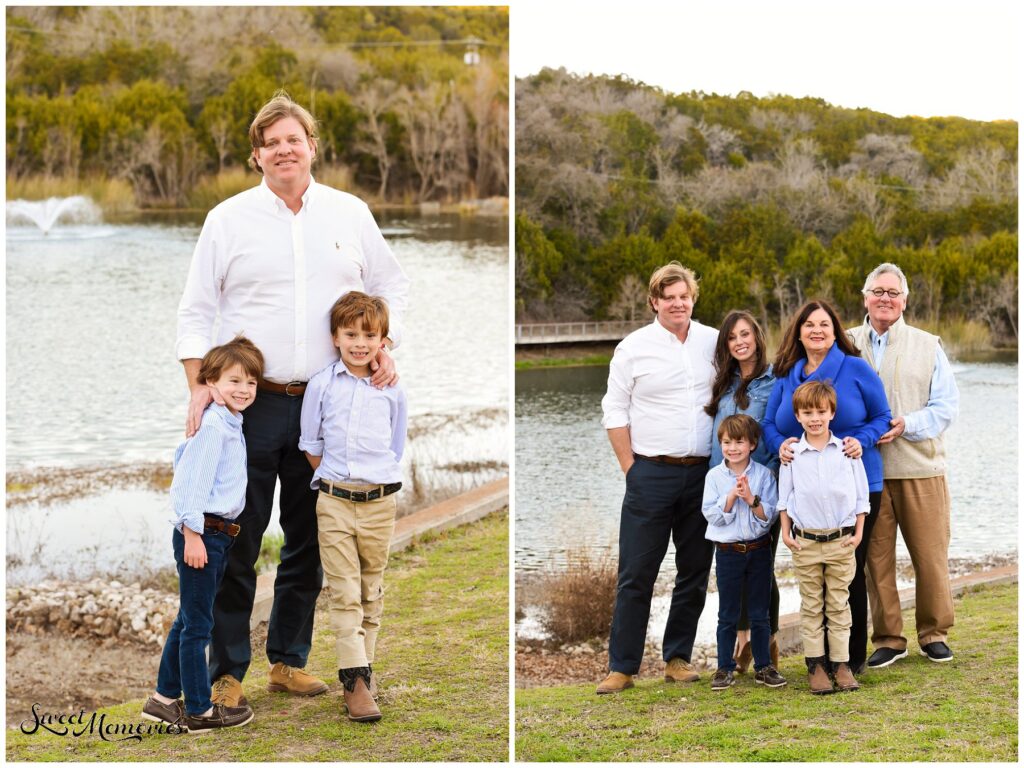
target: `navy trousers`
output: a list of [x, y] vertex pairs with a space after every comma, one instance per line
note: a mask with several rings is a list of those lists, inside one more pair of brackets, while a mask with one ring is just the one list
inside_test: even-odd
[[719, 597], [717, 636], [718, 652], [718, 669], [735, 670], [736, 664], [733, 655], [742, 600], [745, 598], [749, 619], [752, 652], [756, 671], [770, 665], [770, 620], [769, 616], [773, 568], [773, 554], [769, 545], [745, 553], [716, 549], [716, 575]]
[[251, 661], [250, 622], [256, 587], [256, 565], [264, 533], [270, 521], [276, 483], [280, 479], [280, 521], [284, 536], [274, 588], [274, 599], [269, 621], [266, 651], [270, 663], [282, 662], [290, 666], [304, 668], [311, 648], [315, 605], [323, 583], [317, 535], [316, 506], [317, 492], [310, 488], [313, 470], [298, 446], [302, 398], [260, 391], [252, 405], [243, 413], [243, 430], [247, 447], [248, 480], [245, 508], [237, 521], [242, 529], [229, 553], [227, 569], [214, 605], [214, 625], [210, 656], [211, 680], [227, 673], [242, 681]]
[[663, 657], [667, 661], [676, 656], [690, 661], [698, 621], [704, 607], [713, 553], [713, 544], [705, 539], [707, 522], [701, 511], [704, 481], [708, 468], [707, 462], [692, 466], [668, 465], [637, 457], [626, 477], [626, 490], [621, 513], [619, 537], [619, 564], [616, 601], [609, 643], [609, 666], [611, 670], [627, 674], [637, 674], [642, 663], [654, 585], [671, 537], [675, 547], [676, 576], [663, 642]]

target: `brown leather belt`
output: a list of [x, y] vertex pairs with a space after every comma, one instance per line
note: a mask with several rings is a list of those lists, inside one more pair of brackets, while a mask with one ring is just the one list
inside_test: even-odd
[[240, 531], [240, 525], [228, 521], [218, 516], [204, 514], [204, 529], [207, 531], [215, 531], [224, 533], [233, 538], [237, 536]]
[[762, 548], [770, 544], [770, 536], [765, 536], [760, 539], [748, 542], [716, 542], [716, 547], [720, 550], [744, 553]]
[[258, 384], [258, 389], [277, 394], [281, 394], [294, 397], [302, 396], [305, 390], [307, 382], [293, 381], [286, 384], [282, 384], [261, 379]]
[[708, 463], [710, 457], [703, 456], [696, 456], [676, 457], [664, 455], [654, 456], [645, 456], [634, 453], [634, 458], [645, 459], [651, 461], [673, 465], [695, 466], [704, 463]]

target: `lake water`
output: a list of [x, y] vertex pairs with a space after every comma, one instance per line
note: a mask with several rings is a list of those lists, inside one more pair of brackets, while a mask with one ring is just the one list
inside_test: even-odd
[[[564, 565], [566, 551], [583, 546], [598, 551], [617, 551], [619, 517], [625, 483], [599, 418], [607, 380], [607, 366], [574, 367], [516, 371], [515, 408], [515, 565], [517, 575], [528, 575]], [[947, 433], [948, 477], [952, 502], [950, 556], [970, 558], [990, 554], [1016, 553], [1018, 537], [1017, 505], [1019, 476], [1018, 453], [1018, 382], [1016, 365], [987, 363], [952, 365], [961, 395], [960, 416]], [[718, 595], [710, 593], [698, 630], [698, 642], [713, 642]], [[663, 594], [653, 602], [649, 638], [660, 639], [669, 602]], [[537, 607], [531, 607], [516, 629], [521, 636], [538, 635]], [[783, 590], [781, 613], [799, 610], [799, 595], [795, 589]], [[661, 577], [674, 576], [674, 549], [670, 542]], [[787, 547], [780, 545], [776, 559], [782, 563], [791, 559]], [[897, 541], [897, 556], [909, 557], [901, 538]]]
[[[6, 228], [7, 470], [170, 462], [182, 436], [188, 394], [181, 366], [174, 358], [177, 308], [202, 218], [177, 216], [172, 219], [147, 218], [133, 223], [55, 228], [47, 237], [32, 227]], [[411, 280], [405, 337], [394, 358], [409, 398], [411, 438], [403, 464], [444, 483], [473, 486], [507, 473], [509, 371], [508, 318], [508, 219], [391, 216], [379, 219], [386, 238]], [[123, 562], [155, 560], [156, 565], [171, 563], [168, 539], [170, 510], [166, 495], [139, 490], [113, 492], [57, 506], [23, 505], [7, 510], [8, 554], [36, 553], [36, 562], [62, 562], [48, 569], [8, 568], [8, 582], [44, 575], [86, 575], [90, 567], [104, 568]], [[90, 540], [90, 532], [110, 524], [118, 532], [110, 546]]]

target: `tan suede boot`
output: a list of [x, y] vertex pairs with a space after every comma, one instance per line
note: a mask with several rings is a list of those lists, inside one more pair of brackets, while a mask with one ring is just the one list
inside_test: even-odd
[[596, 693], [601, 695], [614, 693], [618, 693], [627, 689], [634, 687], [633, 676], [618, 672], [611, 671], [608, 675], [599, 685], [596, 690]]
[[343, 692], [346, 706], [348, 711], [348, 719], [359, 722], [373, 722], [381, 719], [382, 715], [369, 690], [370, 672], [369, 667], [360, 667], [339, 670], [339, 676], [344, 688]]

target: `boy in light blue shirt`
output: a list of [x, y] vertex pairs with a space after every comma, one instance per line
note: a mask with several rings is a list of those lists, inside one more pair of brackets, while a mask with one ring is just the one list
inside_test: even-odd
[[179, 577], [180, 607], [163, 648], [155, 693], [145, 702], [142, 718], [174, 725], [181, 731], [200, 733], [222, 728], [245, 725], [254, 718], [249, 706], [229, 707], [211, 702], [211, 684], [205, 651], [212, 637], [214, 599], [227, 566], [227, 553], [240, 529], [234, 521], [244, 509], [247, 480], [246, 452], [241, 413], [253, 402], [264, 365], [262, 353], [247, 339], [238, 335], [230, 343], [211, 349], [202, 359], [198, 380], [216, 389], [225, 405], [211, 404], [204, 412], [199, 430], [176, 449], [171, 497], [176, 517], [172, 543]]
[[770, 530], [776, 516], [777, 491], [774, 477], [768, 468], [751, 460], [750, 455], [757, 448], [761, 430], [754, 419], [744, 413], [725, 417], [717, 431], [724, 461], [708, 470], [701, 509], [708, 522], [706, 537], [716, 545], [716, 576], [719, 598], [717, 638], [718, 648], [718, 667], [711, 683], [712, 690], [723, 690], [733, 685], [736, 662], [733, 655], [744, 585], [747, 591], [751, 641], [755, 670], [755, 683], [774, 688], [785, 686], [788, 682], [770, 663], [770, 604], [773, 563]]
[[400, 462], [406, 440], [407, 408], [404, 390], [399, 386], [377, 389], [370, 383], [371, 365], [388, 333], [388, 310], [384, 300], [351, 290], [336, 302], [330, 313], [331, 333], [341, 359], [311, 377], [302, 403], [300, 445], [315, 471], [311, 486], [320, 491], [316, 506], [321, 562], [330, 590], [330, 618], [335, 637], [338, 668], [349, 719], [360, 722], [378, 721], [382, 715], [375, 701], [376, 681], [372, 668], [383, 605], [383, 573], [386, 567], [397, 507], [395, 493], [402, 487]]
[[[848, 591], [856, 568], [855, 551], [861, 540], [866, 516], [870, 511], [868, 478], [862, 460], [844, 456], [842, 441], [831, 432], [829, 425], [835, 414], [837, 399], [835, 388], [824, 382], [812, 379], [796, 388], [792, 400], [793, 411], [805, 432], [793, 449], [793, 459], [780, 469], [779, 502], [782, 539], [791, 550], [801, 597], [801, 630], [811, 693], [820, 694], [855, 690], [859, 687], [849, 663], [849, 642], [852, 619]], [[829, 660], [825, 658], [825, 617], [827, 622]]]

